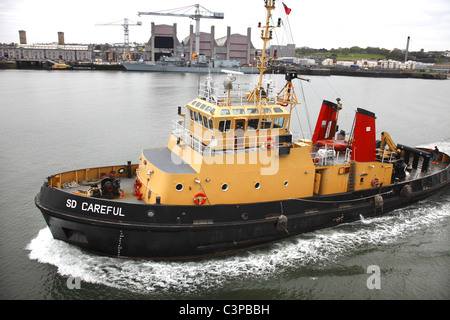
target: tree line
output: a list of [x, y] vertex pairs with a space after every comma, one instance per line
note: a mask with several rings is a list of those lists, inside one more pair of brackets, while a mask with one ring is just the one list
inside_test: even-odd
[[[339, 56], [358, 55], [371, 55], [380, 57], [384, 57], [384, 59], [400, 60], [404, 60], [405, 56], [405, 50], [396, 48], [392, 49], [393, 50], [376, 47], [371, 47], [363, 48], [356, 46], [348, 48], [326, 49], [325, 48], [317, 49], [305, 47], [296, 48], [296, 54], [300, 56], [317, 57], [321, 57], [335, 59]], [[414, 60], [424, 62], [437, 62], [445, 60], [444, 52], [426, 52], [423, 48], [419, 51], [410, 51], [408, 54], [408, 60]]]

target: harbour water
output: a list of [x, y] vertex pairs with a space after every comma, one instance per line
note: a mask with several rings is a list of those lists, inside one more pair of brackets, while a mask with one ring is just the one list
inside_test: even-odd
[[[356, 222], [297, 236], [260, 249], [233, 256], [195, 261], [175, 262], [128, 260], [98, 256], [53, 239], [39, 211], [34, 204], [34, 197], [48, 175], [69, 170], [138, 161], [141, 148], [166, 146], [172, 119], [177, 119], [177, 108], [195, 98], [199, 79], [204, 80], [205, 75], [183, 74], [83, 71], [4, 70], [0, 72], [0, 275], [0, 299], [121, 299], [170, 300], [235, 299], [240, 300], [395, 299], [426, 299], [449, 300], [450, 293], [450, 188], [431, 198], [382, 217], [362, 219]], [[292, 117], [292, 130], [299, 136], [309, 137], [323, 98], [334, 102], [337, 97], [342, 99], [344, 109], [340, 113], [340, 129], [350, 131], [356, 107], [360, 107], [374, 112], [377, 117], [377, 133], [387, 130], [396, 143], [414, 146], [437, 147], [450, 154], [450, 82], [442, 80], [390, 79], [315, 76], [309, 83], [294, 80], [300, 104]], [[272, 80], [282, 85], [285, 76], [273, 74]], [[256, 75], [242, 75], [244, 81], [256, 81]], [[224, 76], [212, 75], [221, 82]]]

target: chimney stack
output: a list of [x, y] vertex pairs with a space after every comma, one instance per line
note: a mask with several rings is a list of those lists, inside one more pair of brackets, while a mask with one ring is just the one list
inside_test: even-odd
[[408, 36], [407, 41], [407, 43], [405, 55], [405, 62], [407, 62], [408, 58], [409, 44], [410, 40], [410, 36]]
[[66, 44], [64, 42], [64, 32], [58, 32], [58, 45], [62, 45]]
[[26, 31], [22, 30], [19, 30], [19, 34], [20, 44], [27, 44], [26, 35]]

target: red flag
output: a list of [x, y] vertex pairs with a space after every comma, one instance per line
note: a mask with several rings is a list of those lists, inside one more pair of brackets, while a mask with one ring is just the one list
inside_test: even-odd
[[284, 3], [282, 3], [284, 7], [286, 14], [289, 15], [291, 11], [291, 9], [287, 7]]

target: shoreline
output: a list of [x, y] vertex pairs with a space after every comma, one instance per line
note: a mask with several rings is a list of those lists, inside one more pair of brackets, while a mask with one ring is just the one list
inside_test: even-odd
[[363, 69], [353, 70], [345, 68], [324, 68], [320, 69], [310, 68], [302, 68], [296, 67], [292, 68], [288, 67], [274, 67], [276, 68], [271, 68], [269, 72], [271, 72], [283, 74], [290, 70], [295, 70], [298, 74], [303, 75], [339, 76], [364, 77], [389, 78], [406, 78], [425, 79], [448, 80], [448, 73], [425, 72], [419, 71], [381, 70], [361, 70]]
[[[403, 78], [426, 79], [447, 80], [449, 76], [447, 73], [425, 72], [420, 71], [380, 70], [363, 70], [361, 69], [353, 70], [345, 68], [308, 68], [277, 66], [269, 69], [266, 73], [284, 74], [290, 70], [295, 70], [299, 75], [336, 76], [366, 77], [387, 78]], [[45, 70], [52, 70], [50, 63], [38, 61], [5, 61], [0, 63], [0, 70], [9, 69], [22, 69]], [[77, 63], [70, 65], [72, 70], [86, 70], [109, 71], [127, 71], [124, 66], [120, 64]]]

